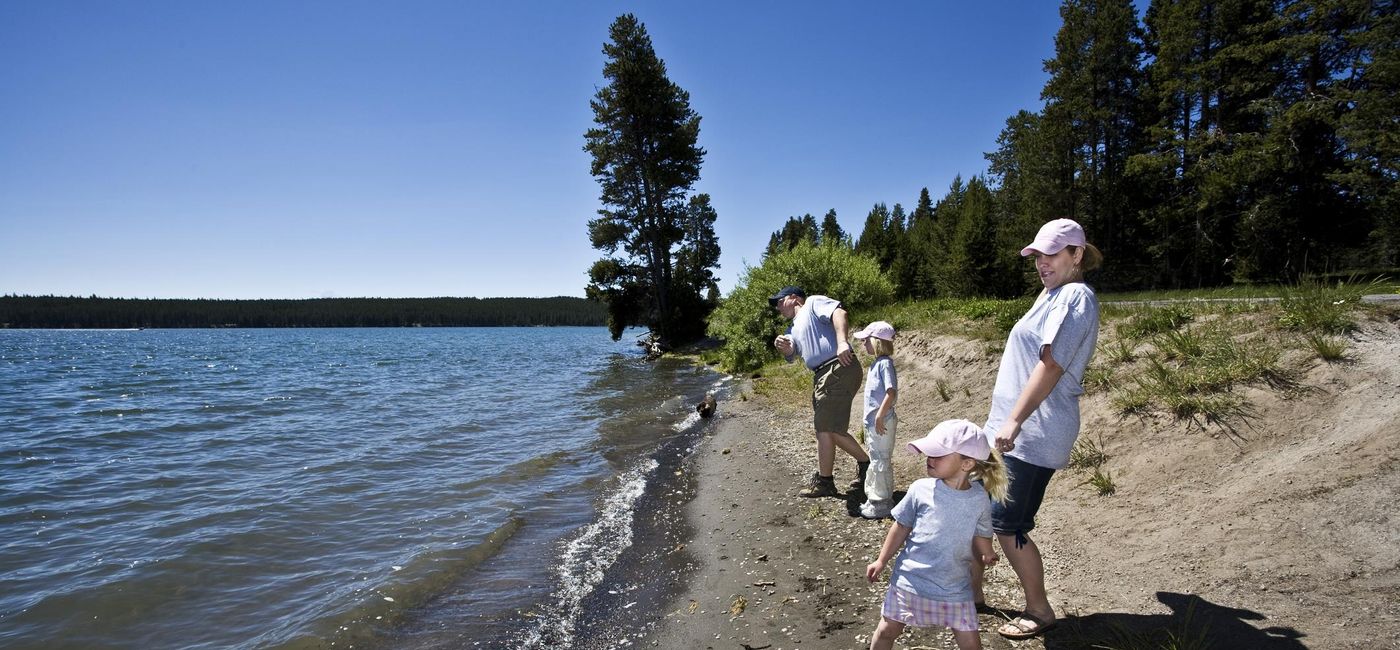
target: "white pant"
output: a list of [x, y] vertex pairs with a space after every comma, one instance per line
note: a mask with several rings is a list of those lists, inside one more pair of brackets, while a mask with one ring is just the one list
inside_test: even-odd
[[888, 504], [892, 501], [894, 482], [892, 467], [892, 457], [895, 446], [897, 423], [897, 418], [895, 412], [890, 412], [885, 418], [885, 432], [882, 436], [873, 429], [866, 431], [866, 443], [871, 461], [866, 478], [865, 493], [869, 501], [882, 501]]

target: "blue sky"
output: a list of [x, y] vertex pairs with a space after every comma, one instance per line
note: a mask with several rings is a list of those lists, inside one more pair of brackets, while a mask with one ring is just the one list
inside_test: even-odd
[[601, 255], [587, 244], [586, 224], [600, 206], [582, 137], [593, 121], [589, 101], [601, 83], [608, 26], [617, 15], [631, 11], [646, 25], [658, 54], [702, 118], [700, 143], [708, 152], [696, 189], [712, 196], [722, 253], [721, 289], [729, 291], [787, 217], [836, 209], [843, 227], [856, 233], [877, 201], [911, 209], [924, 186], [938, 199], [956, 176], [980, 174], [1006, 119], [1020, 109], [1036, 110], [1059, 20], [1056, 2], [437, 2], [285, 2], [8, 0], [0, 9], [0, 294], [183, 298], [262, 298], [583, 295], [587, 267]]

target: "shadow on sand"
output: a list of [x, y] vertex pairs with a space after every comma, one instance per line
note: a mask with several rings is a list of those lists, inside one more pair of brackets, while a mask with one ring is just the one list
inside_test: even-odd
[[1305, 635], [1290, 627], [1277, 626], [1257, 627], [1250, 621], [1267, 621], [1267, 616], [1251, 610], [1222, 606], [1193, 595], [1157, 591], [1158, 600], [1172, 609], [1171, 614], [1147, 614], [1099, 613], [1082, 616], [1066, 616], [1044, 635], [1045, 649], [1054, 650], [1100, 648], [1117, 648], [1170, 647], [1227, 649], [1244, 648], [1271, 650], [1306, 650], [1307, 646], [1299, 640]]
[[[1174, 648], [1232, 650], [1242, 648], [1265, 650], [1308, 650], [1300, 640], [1305, 636], [1294, 628], [1281, 626], [1258, 627], [1250, 621], [1266, 621], [1268, 617], [1255, 611], [1218, 605], [1196, 595], [1157, 591], [1156, 598], [1172, 610], [1170, 614], [1097, 613], [1080, 616], [1064, 616], [1042, 636], [1046, 650], [1102, 650], [1152, 648]], [[843, 495], [848, 516], [860, 517], [859, 507], [866, 497], [861, 491], [852, 490]], [[1008, 621], [1021, 613], [1014, 610], [995, 609], [999, 617]], [[896, 491], [893, 496], [897, 504], [905, 495], [904, 491]]]

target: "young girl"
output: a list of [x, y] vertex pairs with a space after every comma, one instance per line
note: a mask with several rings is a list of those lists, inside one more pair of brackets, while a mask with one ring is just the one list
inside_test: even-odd
[[967, 420], [951, 420], [940, 423], [926, 436], [909, 444], [909, 449], [925, 455], [928, 478], [914, 481], [904, 499], [892, 510], [893, 522], [877, 559], [866, 567], [866, 578], [873, 583], [893, 555], [899, 551], [884, 600], [881, 620], [871, 640], [871, 649], [890, 649], [907, 625], [950, 627], [960, 650], [981, 649], [977, 616], [971, 585], [971, 564], [974, 552], [983, 565], [990, 566], [998, 559], [992, 549], [991, 500], [1005, 500], [1007, 484], [1005, 469], [981, 428]]
[[863, 341], [866, 352], [875, 357], [869, 369], [865, 383], [864, 402], [864, 428], [870, 462], [866, 466], [858, 465], [860, 487], [864, 490], [867, 500], [860, 508], [861, 515], [866, 518], [879, 519], [888, 517], [892, 506], [893, 478], [891, 459], [893, 453], [897, 420], [894, 407], [897, 395], [897, 377], [891, 356], [894, 350], [893, 342], [896, 332], [892, 325], [884, 321], [875, 321], [853, 336]]

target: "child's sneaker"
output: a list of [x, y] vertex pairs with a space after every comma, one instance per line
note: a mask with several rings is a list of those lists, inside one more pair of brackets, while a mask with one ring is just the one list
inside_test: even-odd
[[861, 505], [860, 510], [861, 516], [868, 519], [882, 519], [890, 517], [891, 511], [890, 503], [883, 501], [873, 501], [868, 501]]

